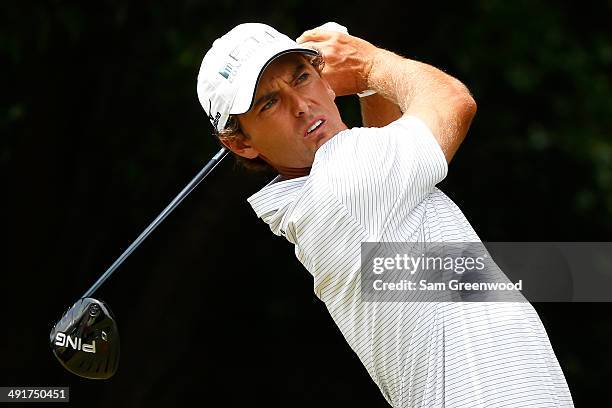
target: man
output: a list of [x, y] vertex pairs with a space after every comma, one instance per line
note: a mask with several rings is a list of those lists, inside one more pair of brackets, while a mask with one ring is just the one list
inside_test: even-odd
[[[198, 78], [198, 96], [222, 143], [249, 165], [271, 166], [280, 176], [248, 200], [258, 216], [268, 223], [273, 233], [283, 236], [295, 246], [296, 256], [313, 276], [315, 291], [389, 403], [395, 407], [489, 407], [494, 406], [573, 407], [570, 393], [541, 321], [528, 302], [365, 302], [360, 291], [360, 245], [365, 242], [476, 242], [480, 240], [457, 206], [434, 186], [445, 177], [449, 163], [467, 133], [477, 106], [463, 83], [429, 65], [401, 57], [348, 34], [319, 29], [307, 31], [295, 42], [272, 28], [261, 24], [241, 24], [216, 41], [204, 58]], [[365, 128], [347, 129], [333, 100], [337, 95], [359, 94]]]

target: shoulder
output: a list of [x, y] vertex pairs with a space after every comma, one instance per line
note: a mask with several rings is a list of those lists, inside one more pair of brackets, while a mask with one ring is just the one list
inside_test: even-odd
[[[374, 211], [383, 218], [397, 203], [406, 203], [409, 209], [424, 199], [447, 174], [447, 162], [441, 149], [428, 127], [417, 117], [405, 116], [382, 128], [353, 128], [341, 132], [322, 146], [316, 154], [311, 173], [312, 183], [325, 185], [353, 214], [362, 214], [370, 223]], [[372, 212], [364, 211], [364, 204], [370, 207]]]
[[361, 151], [369, 149], [375, 149], [387, 146], [400, 145], [404, 147], [427, 147], [433, 149], [437, 149], [442, 152], [435, 138], [430, 130], [422, 120], [415, 116], [404, 116], [386, 126], [381, 128], [373, 127], [355, 127], [342, 131], [325, 143], [317, 152], [314, 160], [325, 158], [328, 154], [347, 152], [355, 153], [354, 149]]
[[446, 167], [447, 163], [442, 151], [431, 131], [422, 120], [414, 116], [404, 116], [384, 127], [375, 128], [356, 127], [342, 131], [321, 146], [315, 156], [313, 168], [322, 167], [349, 171], [353, 166], [371, 166], [375, 168], [384, 167], [394, 162], [406, 165], [411, 164], [420, 164], [425, 166]]

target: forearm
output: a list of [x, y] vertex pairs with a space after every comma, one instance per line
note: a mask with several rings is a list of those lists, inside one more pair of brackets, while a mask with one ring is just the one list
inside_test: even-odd
[[401, 57], [389, 51], [378, 49], [372, 59], [367, 76], [367, 88], [376, 90], [380, 95], [387, 98], [396, 103], [404, 114], [416, 116], [425, 122], [431, 130], [441, 147], [449, 162], [465, 137], [476, 111], [476, 103], [465, 86], [460, 81], [432, 66], [416, 61]]
[[[298, 43], [321, 49], [327, 63], [323, 75], [337, 96], [352, 94], [368, 89], [372, 89], [398, 106], [403, 114], [419, 117], [429, 128], [439, 144], [449, 163], [466, 135], [476, 111], [476, 103], [465, 86], [456, 79], [429, 65], [401, 57], [391, 52], [376, 47], [363, 39], [336, 32], [315, 29], [304, 32], [298, 39]], [[376, 122], [383, 123], [389, 120], [392, 116], [387, 116], [389, 110], [382, 108], [377, 112], [375, 107], [366, 107], [365, 122], [372, 124]]]
[[363, 125], [365, 127], [383, 127], [396, 120], [401, 117], [402, 113], [397, 104], [377, 93], [369, 96], [359, 98]]

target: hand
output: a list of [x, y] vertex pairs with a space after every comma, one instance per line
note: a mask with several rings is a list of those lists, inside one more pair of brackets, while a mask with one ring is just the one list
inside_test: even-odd
[[377, 49], [374, 45], [362, 39], [339, 32], [319, 28], [306, 31], [295, 41], [304, 46], [317, 49], [321, 52], [325, 60], [325, 64], [322, 75], [327, 80], [337, 96], [349, 95], [358, 93], [368, 89], [368, 78]]

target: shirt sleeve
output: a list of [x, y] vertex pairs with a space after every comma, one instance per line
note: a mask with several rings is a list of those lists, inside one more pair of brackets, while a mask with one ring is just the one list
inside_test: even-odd
[[356, 218], [371, 230], [381, 228], [389, 214], [400, 205], [404, 211], [410, 211], [426, 198], [434, 189], [436, 184], [446, 177], [448, 166], [443, 153], [436, 139], [422, 120], [413, 116], [405, 116], [382, 128], [355, 128], [342, 132], [325, 144], [321, 156], [318, 151], [314, 167], [322, 166], [327, 169], [329, 187]]

